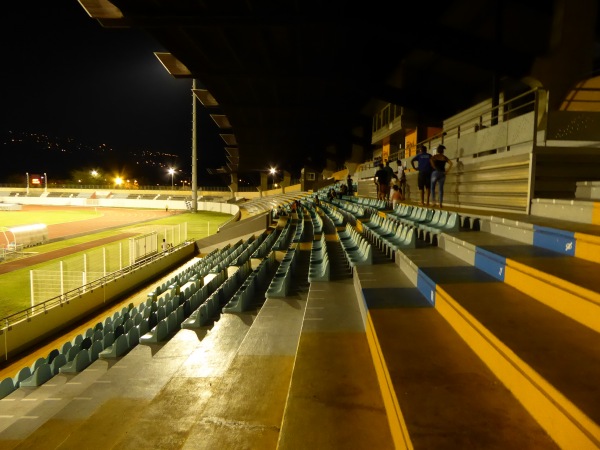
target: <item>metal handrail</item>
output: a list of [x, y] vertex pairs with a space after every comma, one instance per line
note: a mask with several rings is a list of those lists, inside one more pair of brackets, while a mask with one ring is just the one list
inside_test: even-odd
[[[500, 115], [501, 109], [504, 116], [509, 115], [513, 118], [531, 110], [531, 106], [535, 107], [536, 101], [536, 94], [539, 88], [535, 88], [530, 90], [490, 108], [480, 113], [471, 116], [452, 128], [446, 129], [439, 133], [417, 143], [417, 146], [429, 144], [434, 141], [439, 140], [443, 143], [446, 138], [455, 135], [460, 138], [461, 131], [461, 127], [468, 126], [473, 126], [473, 120], [479, 118], [479, 127], [485, 128], [491, 124], [492, 120]], [[507, 109], [502, 109], [509, 105], [529, 95], [534, 97], [530, 100], [513, 108]], [[482, 117], [490, 115], [490, 119], [484, 121]], [[496, 115], [492, 114], [496, 111]]]
[[[534, 88], [502, 102], [497, 105], [478, 113], [469, 116], [456, 125], [450, 128], [444, 129], [439, 133], [417, 142], [417, 146], [424, 145], [430, 147], [432, 142], [438, 141], [442, 142], [449, 137], [456, 136], [460, 137], [461, 132], [466, 126], [471, 127], [475, 119], [478, 119], [478, 123], [481, 128], [485, 128], [490, 125], [494, 117], [499, 117], [501, 113], [504, 117], [508, 115], [512, 118], [530, 111], [532, 106], [535, 108], [537, 95], [537, 92], [541, 90], [540, 88]], [[390, 161], [401, 159], [405, 159], [408, 157], [398, 158], [406, 149], [402, 150], [389, 154], [388, 159]], [[520, 100], [525, 98], [532, 95], [532, 99], [513, 107], [509, 107]], [[372, 158], [364, 161], [363, 165], [368, 167], [368, 163], [374, 162], [376, 158]], [[484, 121], [484, 116], [490, 116], [490, 119]], [[496, 111], [496, 115], [492, 114]]]
[[[166, 186], [153, 185], [143, 186], [138, 186], [135, 188], [119, 187], [112, 185], [75, 184], [63, 183], [50, 183], [47, 189], [73, 189], [77, 190], [86, 189], [109, 190], [117, 192], [128, 191], [167, 191], [190, 192], [192, 191], [191, 187], [187, 185], [185, 187], [177, 186], [171, 187], [170, 185]], [[223, 186], [199, 186], [197, 191], [220, 192], [226, 192], [230, 191], [229, 187]], [[27, 187], [22, 183], [0, 183], [0, 188], [21, 188], [25, 189]], [[36, 187], [31, 189], [40, 192], [44, 190], [44, 187]]]

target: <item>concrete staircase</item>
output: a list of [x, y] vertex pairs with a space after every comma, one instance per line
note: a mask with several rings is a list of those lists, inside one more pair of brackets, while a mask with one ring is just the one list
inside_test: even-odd
[[[439, 246], [425, 245], [397, 252], [395, 265], [359, 267], [356, 279], [358, 291], [365, 304], [364, 317], [392, 429], [398, 447], [447, 448], [600, 448], [600, 391], [595, 384], [600, 375], [600, 285], [597, 280], [600, 267], [598, 262], [576, 256], [577, 241], [565, 246], [570, 231], [526, 222], [507, 219], [501, 226], [497, 218], [483, 219], [480, 231], [464, 231], [441, 235]], [[576, 235], [582, 242], [594, 242], [594, 235]]]
[[[135, 448], [386, 449], [396, 448], [445, 449], [483, 448], [488, 449], [600, 449], [600, 345], [600, 287], [597, 276], [600, 262], [567, 250], [563, 239], [570, 230], [548, 220], [543, 224], [479, 215], [480, 230], [441, 234], [437, 245], [424, 244], [397, 252], [393, 261], [380, 253], [372, 265], [358, 266], [349, 273], [331, 228], [324, 228], [335, 274], [329, 282], [306, 283], [307, 260], [299, 260], [291, 293], [283, 298], [264, 299], [264, 292], [258, 292], [254, 310], [222, 315], [213, 323], [198, 330], [179, 330], [167, 341], [133, 348], [126, 356], [110, 361], [98, 360], [79, 374], [61, 374], [38, 388], [20, 389], [0, 401], [0, 449], [56, 448], [117, 449]], [[577, 242], [595, 242], [599, 229], [578, 230]], [[298, 247], [309, 246], [313, 231], [305, 218], [306, 232]]]

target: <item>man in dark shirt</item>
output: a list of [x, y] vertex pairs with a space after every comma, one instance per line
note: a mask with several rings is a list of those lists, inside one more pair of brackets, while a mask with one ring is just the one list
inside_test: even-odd
[[[427, 152], [427, 148], [425, 145], [421, 145], [419, 149], [420, 151], [411, 161], [412, 168], [419, 171], [418, 178], [418, 188], [420, 192], [420, 205], [424, 205], [424, 194], [426, 191], [426, 205], [429, 206], [430, 192], [431, 179], [432, 167], [430, 161], [432, 155]], [[417, 163], [418, 167], [415, 167], [415, 163]]]
[[376, 171], [374, 179], [377, 187], [377, 198], [380, 200], [386, 200], [386, 194], [389, 195], [389, 183], [390, 181], [388, 171], [385, 169], [383, 164], [379, 164], [379, 169]]

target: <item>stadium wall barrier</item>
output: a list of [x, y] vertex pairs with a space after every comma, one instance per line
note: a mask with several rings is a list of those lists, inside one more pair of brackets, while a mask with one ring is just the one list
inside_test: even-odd
[[[146, 199], [106, 198], [95, 199], [91, 198], [66, 197], [18, 196], [0, 196], [0, 201], [8, 203], [26, 205], [76, 206], [81, 207], [113, 207], [134, 208], [157, 209], [164, 209], [168, 206], [168, 210], [187, 210], [188, 206], [184, 200], [150, 200]], [[217, 212], [236, 215], [239, 210], [238, 205], [226, 203], [198, 201], [198, 210], [202, 211]]]
[[[108, 190], [102, 190], [95, 188], [83, 188], [79, 189], [63, 188], [48, 188], [46, 193], [43, 188], [30, 188], [27, 196], [27, 187], [1, 187], [0, 192], [0, 200], [6, 203], [17, 204], [24, 202], [20, 201], [25, 198], [36, 198], [55, 203], [43, 203], [62, 205], [71, 204], [80, 205], [82, 200], [89, 200], [83, 204], [92, 205], [95, 201], [104, 200], [125, 200], [132, 201], [139, 200], [143, 204], [149, 203], [155, 206], [143, 206], [153, 208], [164, 208], [167, 203], [171, 209], [171, 203], [185, 209], [185, 200], [191, 200], [191, 191], [171, 191], [167, 189], [157, 190], [130, 190], [126, 189]], [[301, 183], [288, 186], [265, 191], [253, 190], [238, 191], [232, 194], [229, 190], [225, 191], [198, 191], [198, 203], [225, 203], [233, 199], [238, 200], [243, 199], [254, 200], [264, 197], [302, 191]], [[178, 200], [169, 200], [168, 196], [174, 196]], [[130, 198], [133, 196], [140, 196], [140, 199]]]

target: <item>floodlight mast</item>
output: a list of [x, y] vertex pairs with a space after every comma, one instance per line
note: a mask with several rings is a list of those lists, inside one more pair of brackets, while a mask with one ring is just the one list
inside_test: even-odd
[[195, 93], [196, 87], [196, 80], [194, 77], [192, 80], [192, 187], [191, 185], [192, 193], [192, 208], [191, 206], [192, 213], [197, 213], [197, 199], [198, 195], [197, 176], [197, 122], [196, 118], [197, 112], [197, 102]]

